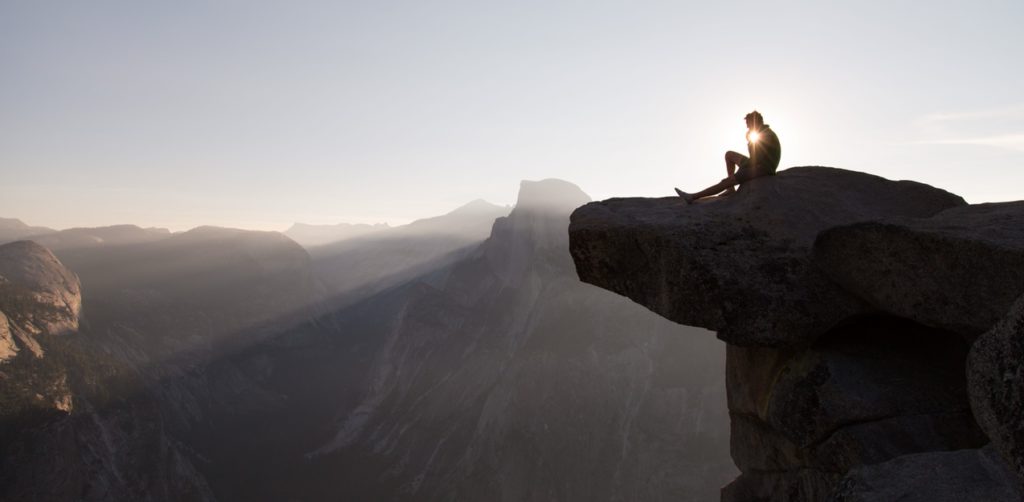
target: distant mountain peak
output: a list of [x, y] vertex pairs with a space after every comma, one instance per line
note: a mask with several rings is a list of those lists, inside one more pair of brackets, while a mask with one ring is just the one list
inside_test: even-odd
[[425, 232], [447, 234], [470, 234], [484, 238], [489, 234], [491, 225], [496, 218], [507, 215], [511, 208], [496, 205], [481, 199], [476, 199], [443, 215], [415, 220], [407, 225], [396, 228], [415, 233]]
[[45, 227], [31, 226], [16, 218], [6, 218], [0, 217], [0, 244], [29, 238], [39, 235], [47, 234], [57, 232], [54, 229]]
[[6, 218], [0, 217], [0, 228], [26, 228], [29, 226], [19, 219], [15, 218]]
[[320, 246], [391, 229], [388, 223], [363, 224], [353, 223], [321, 224], [309, 224], [297, 222], [283, 233], [305, 247]]
[[300, 222], [294, 222], [285, 233], [296, 231], [305, 230], [330, 229], [368, 228], [375, 229], [381, 229], [390, 228], [389, 224], [385, 222], [368, 224], [370, 223], [348, 223], [344, 222], [332, 224], [312, 224]]
[[202, 225], [188, 230], [178, 235], [200, 235], [204, 236], [213, 235], [235, 235], [244, 233], [249, 231], [235, 228], [210, 225]]
[[448, 213], [449, 214], [467, 214], [492, 213], [506, 209], [503, 207], [489, 202], [483, 199], [476, 199], [459, 207]]
[[576, 185], [567, 181], [552, 178], [537, 181], [525, 180], [521, 181], [516, 208], [530, 210], [554, 210], [562, 212], [568, 212], [591, 201], [591, 198]]

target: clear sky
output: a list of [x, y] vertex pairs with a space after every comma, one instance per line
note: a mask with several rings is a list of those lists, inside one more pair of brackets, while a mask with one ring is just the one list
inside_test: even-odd
[[975, 202], [1024, 199], [1024, 1], [699, 2], [419, 1], [92, 1], [0, 0], [0, 215], [58, 228], [126, 223], [183, 229], [202, 224], [284, 230], [293, 220], [311, 223], [402, 221], [439, 214], [478, 197], [500, 204], [513, 204], [520, 179], [561, 178], [578, 184], [593, 197], [671, 195], [673, 186], [697, 190], [723, 177], [723, 151], [745, 149], [743, 115], [757, 107], [783, 141], [782, 166], [828, 165], [934, 184]]

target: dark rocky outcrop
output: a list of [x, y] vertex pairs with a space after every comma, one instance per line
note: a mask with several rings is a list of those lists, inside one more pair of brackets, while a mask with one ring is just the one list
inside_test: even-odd
[[734, 197], [707, 200], [687, 207], [678, 197], [655, 199], [612, 199], [587, 205], [573, 213], [570, 246], [581, 280], [624, 295], [675, 322], [714, 329], [722, 340], [737, 346], [789, 346], [806, 344], [842, 320], [871, 310], [863, 301], [839, 287], [811, 264], [811, 249], [819, 232], [837, 226], [886, 216], [926, 217], [965, 203], [960, 197], [916, 182], [894, 182], [862, 173], [821, 167], [792, 168], [774, 177], [752, 180]]
[[952, 208], [927, 219], [888, 218], [829, 229], [820, 235], [815, 245], [815, 260], [831, 279], [878, 309], [928, 325], [961, 333], [972, 338], [988, 329], [1005, 314], [1024, 286], [1024, 201], [1008, 203], [989, 203]]
[[[688, 206], [675, 199], [613, 199], [581, 206], [571, 217], [570, 246], [580, 279], [624, 295], [675, 322], [714, 329], [729, 344], [726, 363], [732, 432], [732, 455], [743, 474], [722, 491], [722, 500], [823, 500], [845, 488], [841, 500], [895, 500], [943, 471], [924, 469], [921, 463], [931, 458], [949, 468], [963, 462], [962, 477], [945, 479], [950, 488], [940, 500], [954, 500], [974, 483], [981, 493], [1018, 494], [1015, 478], [995, 474], [984, 462], [1007, 462], [1021, 474], [1024, 419], [1020, 360], [1024, 360], [1024, 305], [1006, 313], [1024, 290], [1024, 203], [969, 205], [953, 194], [915, 182], [896, 182], [861, 173], [821, 167], [787, 169], [772, 177], [753, 180], [731, 197], [712, 199]], [[882, 475], [880, 464], [907, 472], [906, 478]], [[991, 440], [1002, 458], [977, 450]]]
[[875, 502], [879, 501], [930, 502], [946, 500], [963, 501], [1018, 501], [1024, 499], [1024, 494], [1017, 482], [1013, 473], [991, 447], [949, 452], [932, 452], [901, 456], [888, 461], [855, 469], [843, 480], [827, 502]]
[[979, 338], [973, 345], [968, 361], [968, 383], [972, 407], [980, 425], [1019, 476], [1024, 480], [1024, 296], [1021, 296], [1007, 315], [991, 330]]

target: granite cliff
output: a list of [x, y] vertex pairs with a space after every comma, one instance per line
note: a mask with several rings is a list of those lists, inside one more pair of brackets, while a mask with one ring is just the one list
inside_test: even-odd
[[722, 501], [1021, 500], [1020, 480], [1024, 478], [1024, 380], [1024, 202], [970, 205], [954, 194], [912, 181], [892, 181], [863, 173], [823, 167], [799, 167], [747, 183], [734, 196], [685, 205], [676, 198], [621, 198], [586, 204], [573, 213], [569, 230], [571, 251], [580, 279], [623, 295], [676, 323], [712, 329], [727, 343], [726, 365], [732, 456], [742, 474], [722, 490]]
[[14, 417], [25, 414], [36, 416], [70, 412], [75, 404], [68, 384], [67, 369], [60, 359], [48, 354], [49, 341], [78, 331], [81, 306], [80, 284], [78, 277], [64, 266], [49, 250], [33, 242], [19, 241], [0, 246], [0, 404], [0, 443], [8, 430], [6, 426]]
[[81, 306], [80, 282], [77, 276], [69, 270], [47, 249], [31, 241], [20, 241], [0, 246], [0, 362], [10, 359], [24, 348], [37, 357], [44, 357], [44, 352], [35, 337], [49, 335], [60, 335], [77, 331]]

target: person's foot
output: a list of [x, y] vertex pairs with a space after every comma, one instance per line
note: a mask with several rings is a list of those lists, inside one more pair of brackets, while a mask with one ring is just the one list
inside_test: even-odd
[[674, 188], [674, 189], [678, 196], [684, 200], [687, 204], [689, 204], [693, 202], [693, 195], [683, 191], [677, 188]]

